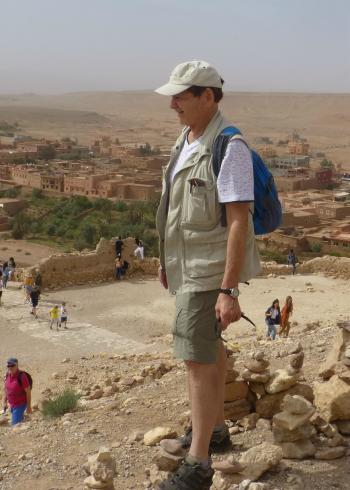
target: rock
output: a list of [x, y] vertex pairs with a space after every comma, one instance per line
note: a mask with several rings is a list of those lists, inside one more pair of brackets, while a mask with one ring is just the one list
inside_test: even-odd
[[304, 352], [302, 351], [298, 352], [300, 353], [293, 354], [290, 358], [290, 367], [297, 371], [301, 369], [303, 365], [304, 359]]
[[248, 391], [248, 384], [243, 381], [234, 381], [234, 382], [226, 384], [225, 387], [225, 401], [231, 402], [234, 401], [244, 399], [247, 397]]
[[346, 447], [348, 446], [348, 442], [347, 441], [341, 434], [337, 433], [334, 436], [334, 437], [328, 439], [327, 441], [327, 445], [330, 447], [335, 447], [342, 446]]
[[180, 465], [182, 461], [183, 457], [184, 456], [179, 456], [172, 454], [169, 453], [162, 448], [161, 447], [153, 458], [153, 461], [158, 467], [161, 471], [175, 471]]
[[256, 426], [256, 424], [259, 419], [259, 415], [256, 413], [251, 413], [245, 417], [239, 420], [238, 419], [238, 424], [246, 430], [253, 430]]
[[286, 341], [288, 342], [284, 345], [283, 349], [281, 349], [279, 353], [280, 357], [285, 357], [294, 354], [298, 353], [303, 350], [302, 346], [300, 342]]
[[220, 471], [221, 473], [228, 474], [236, 474], [243, 470], [243, 467], [237, 462], [239, 461], [234, 460], [233, 456], [229, 456], [229, 457], [222, 461], [216, 461], [212, 464], [212, 468], [216, 471]]
[[234, 426], [229, 428], [229, 433], [232, 435], [238, 434], [241, 431], [239, 427], [238, 426]]
[[342, 435], [350, 435], [350, 420], [339, 420], [341, 421], [336, 421], [335, 423], [339, 431]]
[[314, 398], [313, 391], [312, 387], [307, 384], [299, 383], [286, 391], [270, 395], [270, 394], [263, 397], [256, 401], [256, 411], [260, 417], [267, 419], [271, 419], [275, 414], [281, 411], [281, 405], [284, 398], [287, 394], [294, 395], [299, 395], [305, 398], [311, 402], [313, 402]]
[[94, 391], [88, 398], [90, 400], [99, 399], [103, 397], [103, 391], [102, 389], [98, 389]]
[[259, 430], [271, 430], [271, 421], [267, 419], [259, 418], [259, 419], [256, 424], [256, 428]]
[[294, 442], [299, 440], [308, 439], [316, 434], [316, 430], [310, 423], [306, 423], [306, 424], [291, 431], [289, 430], [278, 427], [273, 427], [273, 437], [275, 443], [290, 442]]
[[254, 359], [250, 359], [248, 360], [247, 360], [243, 363], [245, 367], [246, 368], [254, 373], [261, 373], [267, 369], [270, 363], [266, 360], [265, 359], [259, 360]]
[[310, 411], [310, 408], [312, 408], [312, 404], [309, 401], [302, 397], [298, 395], [293, 395], [287, 394], [284, 398], [282, 404], [282, 406], [283, 410], [292, 414], [300, 414], [298, 415], [304, 414]]
[[254, 393], [262, 397], [262, 396], [266, 395], [266, 391], [263, 383], [249, 382], [249, 389]]
[[115, 486], [114, 488], [113, 482], [104, 482], [96, 480], [93, 476], [90, 476], [84, 479], [84, 490], [91, 490], [89, 489], [98, 490], [114, 490]]
[[151, 489], [156, 488], [158, 488], [158, 486], [162, 481], [167, 479], [169, 473], [167, 472], [160, 471], [156, 465], [152, 465], [149, 471], [149, 479], [152, 485]]
[[241, 475], [237, 474], [225, 474], [217, 471], [214, 475], [213, 480], [213, 484], [210, 488], [212, 489], [210, 490], [229, 490], [232, 488], [232, 484], [239, 483], [243, 478]]
[[157, 427], [153, 429], [144, 434], [144, 444], [147, 446], [153, 446], [160, 442], [163, 439], [172, 439], [177, 437], [177, 433], [173, 429], [166, 427]]
[[115, 461], [112, 457], [109, 448], [101, 447], [98, 453], [88, 457], [88, 461], [87, 465], [84, 465], [84, 469], [91, 475], [84, 480], [84, 489], [95, 489], [114, 490], [113, 479], [116, 475], [116, 465]]
[[262, 444], [254, 447], [243, 453], [240, 457], [238, 461], [244, 468], [240, 473], [252, 480], [257, 480], [263, 473], [279, 464], [283, 456], [282, 449], [278, 446], [267, 443]]
[[303, 459], [308, 457], [312, 457], [316, 451], [315, 447], [309, 439], [303, 439], [305, 440], [300, 440], [293, 442], [285, 442], [279, 444], [282, 449], [283, 453], [283, 458], [290, 459]]
[[272, 394], [278, 393], [284, 391], [288, 389], [297, 383], [299, 377], [299, 373], [293, 374], [289, 374], [287, 370], [283, 369], [279, 369], [274, 372], [265, 386], [267, 393]]
[[264, 371], [259, 373], [255, 373], [247, 369], [245, 369], [241, 374], [242, 378], [246, 381], [260, 383], [267, 383], [270, 378], [270, 374], [269, 370]]
[[184, 456], [185, 452], [183, 448], [182, 447], [181, 442], [177, 439], [164, 439], [159, 442], [161, 448], [168, 453], [173, 455], [177, 455]]
[[236, 370], [232, 369], [227, 371], [226, 380], [226, 382], [227, 384], [232, 382], [236, 380], [239, 377], [240, 373]]
[[251, 412], [252, 408], [251, 404], [248, 400], [244, 399], [242, 400], [238, 400], [231, 402], [225, 402], [224, 406], [225, 418], [237, 421], [238, 420], [246, 416]]
[[328, 355], [326, 360], [319, 370], [319, 375], [322, 379], [326, 380], [333, 376], [337, 372], [337, 368], [339, 365], [339, 363], [344, 356], [346, 348], [350, 343], [350, 332], [344, 328], [340, 328], [336, 333], [334, 337], [331, 350]]
[[291, 431], [305, 424], [311, 417], [315, 410], [314, 407], [311, 406], [306, 413], [302, 414], [292, 414], [288, 412], [281, 412], [273, 416], [273, 422], [275, 425], [277, 427]]
[[328, 422], [336, 420], [350, 420], [350, 385], [336, 375], [325, 383], [316, 383], [314, 388], [315, 398], [314, 402], [320, 415]]
[[324, 448], [320, 449], [314, 454], [315, 459], [324, 460], [331, 460], [340, 458], [346, 455], [346, 448], [342, 446], [339, 447], [327, 448]]
[[253, 351], [252, 358], [258, 361], [265, 361], [266, 356], [264, 351], [262, 350], [258, 350], [254, 352]]

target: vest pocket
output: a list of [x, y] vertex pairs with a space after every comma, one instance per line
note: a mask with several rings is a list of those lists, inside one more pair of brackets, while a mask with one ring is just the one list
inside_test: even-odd
[[186, 187], [184, 195], [183, 211], [180, 226], [185, 229], [202, 230], [208, 230], [213, 229], [216, 225], [216, 186], [210, 180], [196, 178], [192, 178], [186, 180]]

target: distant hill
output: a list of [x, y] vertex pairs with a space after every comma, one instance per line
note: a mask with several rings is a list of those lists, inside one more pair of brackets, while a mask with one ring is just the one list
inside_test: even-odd
[[[28, 132], [39, 134], [41, 130], [47, 135], [73, 135], [88, 141], [95, 136], [106, 134], [118, 136], [124, 142], [133, 142], [148, 141], [152, 144], [170, 144], [180, 128], [175, 114], [169, 109], [169, 99], [148, 91], [124, 92], [82, 92], [45, 96], [33, 94], [11, 95], [0, 95], [0, 120], [5, 120], [11, 123], [15, 120]], [[305, 94], [283, 93], [236, 93], [230, 92], [225, 94], [222, 104], [222, 110], [228, 118], [241, 128], [251, 143], [257, 136], [269, 136], [276, 139], [284, 138], [294, 130], [298, 131], [301, 136], [308, 138], [312, 147], [324, 151], [337, 162], [350, 162], [350, 94]]]

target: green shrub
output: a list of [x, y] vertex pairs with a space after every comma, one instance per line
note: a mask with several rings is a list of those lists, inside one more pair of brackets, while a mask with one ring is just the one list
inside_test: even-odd
[[58, 417], [63, 415], [76, 409], [78, 402], [80, 396], [72, 390], [68, 389], [58, 395], [54, 398], [46, 402], [43, 406], [42, 412], [44, 416], [49, 417]]
[[315, 253], [320, 253], [322, 249], [322, 244], [318, 243], [311, 243], [310, 246], [310, 250]]
[[274, 261], [278, 263], [279, 264], [284, 264], [288, 261], [285, 255], [279, 252], [278, 252], [271, 250], [260, 250], [260, 254], [262, 258], [268, 261]]

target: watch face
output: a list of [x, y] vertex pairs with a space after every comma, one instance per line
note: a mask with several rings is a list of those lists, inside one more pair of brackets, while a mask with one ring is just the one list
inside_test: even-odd
[[231, 295], [233, 298], [237, 298], [239, 296], [239, 292], [238, 288], [232, 288], [231, 291]]

